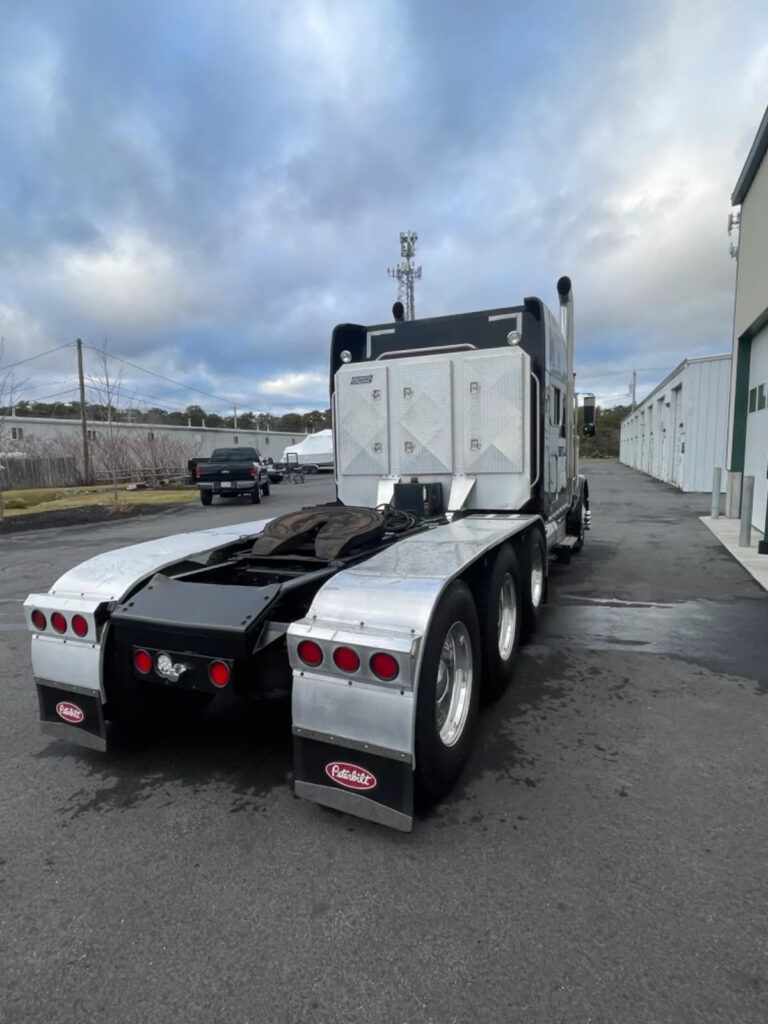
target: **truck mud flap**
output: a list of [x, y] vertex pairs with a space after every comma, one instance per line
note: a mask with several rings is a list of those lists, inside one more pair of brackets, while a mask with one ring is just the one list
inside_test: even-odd
[[47, 735], [99, 751], [107, 751], [106, 730], [100, 694], [91, 689], [79, 687], [65, 687], [37, 679], [37, 686], [42, 732]]
[[412, 766], [402, 760], [306, 736], [294, 729], [294, 759], [295, 793], [304, 799], [405, 832], [411, 832], [413, 825], [414, 786]]

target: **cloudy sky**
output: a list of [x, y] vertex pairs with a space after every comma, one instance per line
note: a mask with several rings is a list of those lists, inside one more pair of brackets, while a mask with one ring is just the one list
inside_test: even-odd
[[[143, 405], [238, 407], [277, 412], [327, 407], [327, 351], [331, 328], [339, 321], [378, 322], [388, 318], [396, 287], [385, 271], [399, 260], [399, 231], [416, 229], [423, 275], [416, 292], [417, 316], [512, 305], [531, 293], [556, 307], [555, 280], [565, 272], [575, 281], [578, 386], [594, 390], [606, 406], [625, 399], [632, 369], [638, 368], [638, 398], [684, 357], [729, 351], [735, 267], [726, 232], [730, 196], [768, 101], [768, 4], [763, 0], [328, 0], [3, 0], [0, 36], [0, 334], [5, 340], [1, 368], [78, 338], [216, 399], [162, 381], [123, 364], [124, 386]], [[62, 393], [74, 383], [74, 353], [68, 348], [15, 367], [28, 399]], [[86, 372], [99, 373], [94, 355]]]

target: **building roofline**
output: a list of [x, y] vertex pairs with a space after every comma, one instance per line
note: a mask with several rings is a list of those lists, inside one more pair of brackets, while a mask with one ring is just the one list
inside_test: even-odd
[[641, 407], [647, 403], [657, 392], [663, 389], [666, 385], [686, 368], [690, 365], [705, 362], [727, 359], [731, 360], [731, 353], [722, 354], [707, 356], [688, 358], [685, 359], [674, 369], [658, 384], [641, 401], [637, 402], [636, 408], [625, 417], [620, 423], [620, 427], [630, 419], [637, 414]]
[[[190, 426], [186, 424], [166, 424], [133, 422], [115, 419], [111, 424], [106, 420], [97, 420], [87, 419], [87, 428], [128, 428], [138, 430], [180, 430], [192, 433], [227, 432], [246, 435], [295, 436], [309, 433], [303, 429], [292, 431], [265, 429], [258, 429], [254, 427], [208, 426]], [[37, 417], [22, 415], [5, 415], [5, 426], [22, 426], [26, 423], [56, 425], [62, 426], [73, 425], [79, 429], [82, 421], [78, 418], [67, 418]]]
[[731, 202], [734, 206], [739, 205], [744, 201], [762, 161], [768, 149], [768, 106], [766, 108], [759, 127], [731, 197]]

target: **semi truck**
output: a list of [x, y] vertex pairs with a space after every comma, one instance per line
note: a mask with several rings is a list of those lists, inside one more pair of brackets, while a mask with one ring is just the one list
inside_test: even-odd
[[[450, 791], [470, 755], [479, 703], [497, 701], [511, 681], [521, 639], [535, 630], [546, 596], [550, 560], [580, 550], [590, 524], [589, 483], [579, 472], [573, 361], [573, 295], [569, 278], [558, 280], [559, 319], [536, 297], [511, 307], [378, 325], [339, 324], [331, 333], [330, 390], [334, 437], [336, 500], [278, 517], [161, 538], [93, 557], [61, 576], [47, 593], [31, 594], [25, 604], [43, 733], [105, 752], [117, 730], [148, 731], [161, 703], [181, 713], [202, 711], [213, 699], [291, 700], [295, 793], [304, 799], [404, 831], [412, 830], [415, 808], [438, 801]], [[593, 430], [591, 409], [584, 408], [584, 432]]]

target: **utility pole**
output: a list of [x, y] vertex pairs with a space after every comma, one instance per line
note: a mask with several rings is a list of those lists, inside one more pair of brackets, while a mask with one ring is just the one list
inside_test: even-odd
[[76, 341], [78, 372], [82, 437], [84, 472], [84, 482], [86, 485], [90, 484], [90, 467], [88, 442], [87, 417], [85, 399], [85, 390], [83, 369], [82, 342], [79, 338]]
[[636, 405], [636, 389], [637, 371], [633, 370], [631, 390], [631, 399], [632, 397], [631, 411], [634, 412]]
[[415, 319], [414, 281], [421, 278], [422, 272], [422, 266], [415, 267], [413, 263], [418, 236], [415, 231], [400, 232], [401, 262], [394, 268], [388, 268], [389, 277], [398, 280], [398, 299], [404, 306], [404, 320], [411, 320]]
[[237, 423], [237, 408], [235, 404], [233, 407], [234, 416], [233, 414], [233, 422], [234, 426], [233, 429], [237, 429], [238, 424]]

